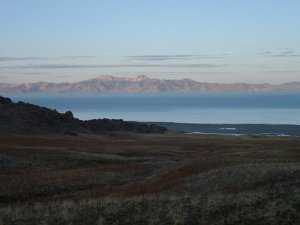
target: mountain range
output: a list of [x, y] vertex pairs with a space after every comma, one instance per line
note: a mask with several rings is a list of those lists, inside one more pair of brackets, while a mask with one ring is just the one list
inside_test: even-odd
[[172, 79], [156, 79], [141, 75], [143, 76], [132, 77], [134, 78], [109, 76], [100, 76], [93, 79], [70, 83], [70, 82], [59, 83], [49, 82], [24, 83], [20, 84], [12, 84], [0, 83], [0, 93], [3, 94], [32, 93], [105, 93], [150, 93], [173, 92], [300, 92], [300, 82], [293, 82], [281, 84], [273, 84], [265, 83], [261, 84], [239, 83], [218, 83], [200, 82], [190, 79], [170, 80]]

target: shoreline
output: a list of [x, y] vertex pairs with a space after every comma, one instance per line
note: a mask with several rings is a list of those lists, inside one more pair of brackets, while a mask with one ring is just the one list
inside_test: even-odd
[[229, 135], [234, 136], [250, 135], [265, 136], [276, 136], [280, 137], [287, 136], [297, 137], [300, 136], [300, 125], [280, 124], [210, 124], [184, 123], [162, 122], [149, 122], [151, 123], [165, 127], [169, 130], [182, 133], [197, 134]]

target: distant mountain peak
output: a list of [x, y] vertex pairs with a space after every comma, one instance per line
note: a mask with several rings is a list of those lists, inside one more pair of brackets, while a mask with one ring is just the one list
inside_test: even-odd
[[139, 75], [134, 78], [132, 79], [135, 79], [137, 81], [150, 79], [148, 76], [144, 75]]
[[148, 76], [144, 75], [139, 75], [135, 77], [122, 77], [107, 75], [101, 75], [95, 78], [97, 80], [110, 81], [114, 81], [123, 80], [136, 82], [145, 80], [150, 79]]
[[98, 76], [95, 78], [93, 79], [98, 80], [114, 80], [116, 77], [109, 75], [102, 75]]

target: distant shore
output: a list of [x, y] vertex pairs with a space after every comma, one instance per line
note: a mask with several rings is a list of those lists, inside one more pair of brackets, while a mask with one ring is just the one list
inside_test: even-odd
[[160, 122], [155, 122], [155, 124], [165, 127], [169, 130], [177, 132], [197, 134], [207, 134], [228, 135], [232, 135], [236, 136], [245, 135], [274, 136], [300, 136], [300, 125], [284, 124], [208, 124], [186, 123]]

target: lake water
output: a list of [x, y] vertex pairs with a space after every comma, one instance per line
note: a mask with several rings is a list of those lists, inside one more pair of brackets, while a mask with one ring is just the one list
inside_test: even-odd
[[228, 123], [232, 124], [237, 123], [264, 124], [300, 124], [300, 94], [176, 94], [150, 95], [140, 94], [138, 95], [115, 95], [93, 96], [17, 96], [12, 98], [15, 100], [20, 100], [48, 107], [57, 109], [61, 111], [71, 110], [75, 116], [81, 119], [104, 118], [113, 118], [117, 119], [121, 118], [125, 120], [146, 121], [178, 122], [187, 123]]

